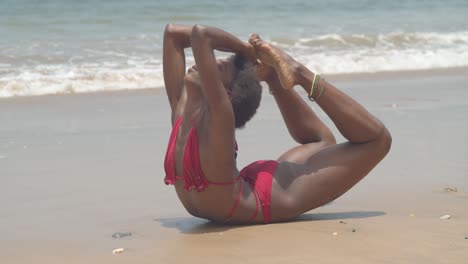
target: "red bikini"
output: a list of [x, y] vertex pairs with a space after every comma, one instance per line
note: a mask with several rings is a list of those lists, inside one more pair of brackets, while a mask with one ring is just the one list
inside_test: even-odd
[[259, 199], [262, 206], [264, 219], [265, 224], [270, 222], [271, 214], [270, 209], [271, 191], [272, 179], [279, 162], [273, 160], [257, 161], [252, 163], [241, 170], [239, 176], [231, 181], [227, 182], [210, 182], [204, 176], [201, 168], [199, 156], [199, 147], [195, 123], [191, 128], [184, 153], [183, 162], [183, 176], [177, 176], [175, 173], [175, 147], [178, 133], [181, 123], [181, 116], [176, 121], [171, 133], [165, 158], [164, 165], [166, 175], [164, 179], [164, 183], [173, 185], [176, 180], [182, 180], [185, 182], [184, 189], [188, 191], [195, 190], [199, 192], [203, 191], [210, 185], [227, 185], [239, 182], [239, 194], [230, 212], [227, 217], [226, 222], [231, 219], [240, 201], [242, 192], [242, 182], [241, 178], [247, 182], [255, 195], [256, 203], [256, 209], [249, 221], [253, 221], [256, 217], [258, 213], [258, 203]]

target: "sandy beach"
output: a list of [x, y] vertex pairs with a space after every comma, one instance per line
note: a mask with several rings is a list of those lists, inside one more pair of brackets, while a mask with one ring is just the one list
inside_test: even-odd
[[[296, 221], [279, 224], [233, 227], [216, 225], [189, 215], [180, 204], [172, 187], [163, 184], [163, 160], [170, 131], [169, 107], [164, 90], [159, 89], [29, 97], [0, 98], [0, 258], [2, 263], [179, 263], [324, 263], [465, 263], [468, 258], [468, 150], [465, 138], [468, 133], [468, 70], [452, 71], [433, 71], [414, 74], [370, 74], [328, 77], [335, 85], [353, 97], [386, 124], [393, 136], [393, 146], [388, 156], [361, 182], [350, 191], [327, 206], [311, 211]], [[239, 154], [238, 163], [241, 168], [256, 159], [274, 159], [295, 144], [289, 136], [273, 99], [268, 92], [264, 92], [259, 112], [244, 130], [238, 131]], [[114, 232], [132, 232], [132, 237], [112, 238]], [[311, 103], [328, 125], [333, 124], [315, 105]], [[111, 254], [115, 248], [125, 248], [122, 254]], [[452, 218], [443, 220], [439, 217], [449, 214]]]

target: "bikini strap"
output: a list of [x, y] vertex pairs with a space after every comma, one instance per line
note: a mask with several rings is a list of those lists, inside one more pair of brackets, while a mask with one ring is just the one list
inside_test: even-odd
[[259, 199], [258, 194], [257, 194], [255, 189], [249, 185], [249, 186], [252, 191], [252, 192], [254, 195], [256, 203], [256, 208], [254, 213], [250, 219], [249, 218], [249, 222], [250, 222], [254, 221], [257, 215], [259, 210], [258, 211], [259, 207]]
[[235, 210], [236, 210], [241, 198], [242, 192], [242, 181], [240, 181], [239, 186], [239, 191], [238, 196], [225, 221], [226, 222], [230, 221], [234, 214]]
[[229, 185], [237, 183], [241, 178], [240, 175], [239, 176], [228, 182], [214, 182], [208, 181], [209, 184], [220, 186]]

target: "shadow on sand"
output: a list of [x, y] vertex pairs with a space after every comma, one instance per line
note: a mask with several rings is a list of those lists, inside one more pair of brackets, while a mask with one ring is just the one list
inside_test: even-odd
[[[179, 218], [158, 218], [154, 220], [158, 222], [164, 227], [169, 228], [177, 228], [182, 233], [189, 234], [219, 233], [238, 228], [244, 228], [251, 227], [251, 225], [231, 225], [221, 224], [198, 218], [192, 217], [183, 217]], [[361, 219], [382, 216], [386, 214], [385, 212], [377, 211], [352, 211], [348, 212], [324, 213], [308, 213], [288, 222], [318, 221], [338, 220], [353, 219]]]

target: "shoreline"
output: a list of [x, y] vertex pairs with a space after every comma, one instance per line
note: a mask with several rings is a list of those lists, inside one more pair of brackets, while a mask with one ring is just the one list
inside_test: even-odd
[[[378, 72], [368, 72], [321, 74], [324, 77], [331, 81], [343, 82], [348, 81], [384, 80], [394, 79], [396, 78], [411, 79], [427, 77], [456, 76], [468, 76], [468, 66], [464, 67], [460, 67], [440, 68], [415, 70], [384, 71]], [[99, 91], [94, 91], [71, 93], [67, 92], [51, 94], [33, 95], [26, 95], [6, 97], [0, 97], [0, 101], [15, 98], [28, 98], [50, 96], [73, 96], [83, 94], [110, 94], [117, 93], [140, 92], [144, 93], [147, 91], [158, 93], [165, 93], [164, 86], [157, 86], [157, 87], [134, 89], [122, 89]]]

